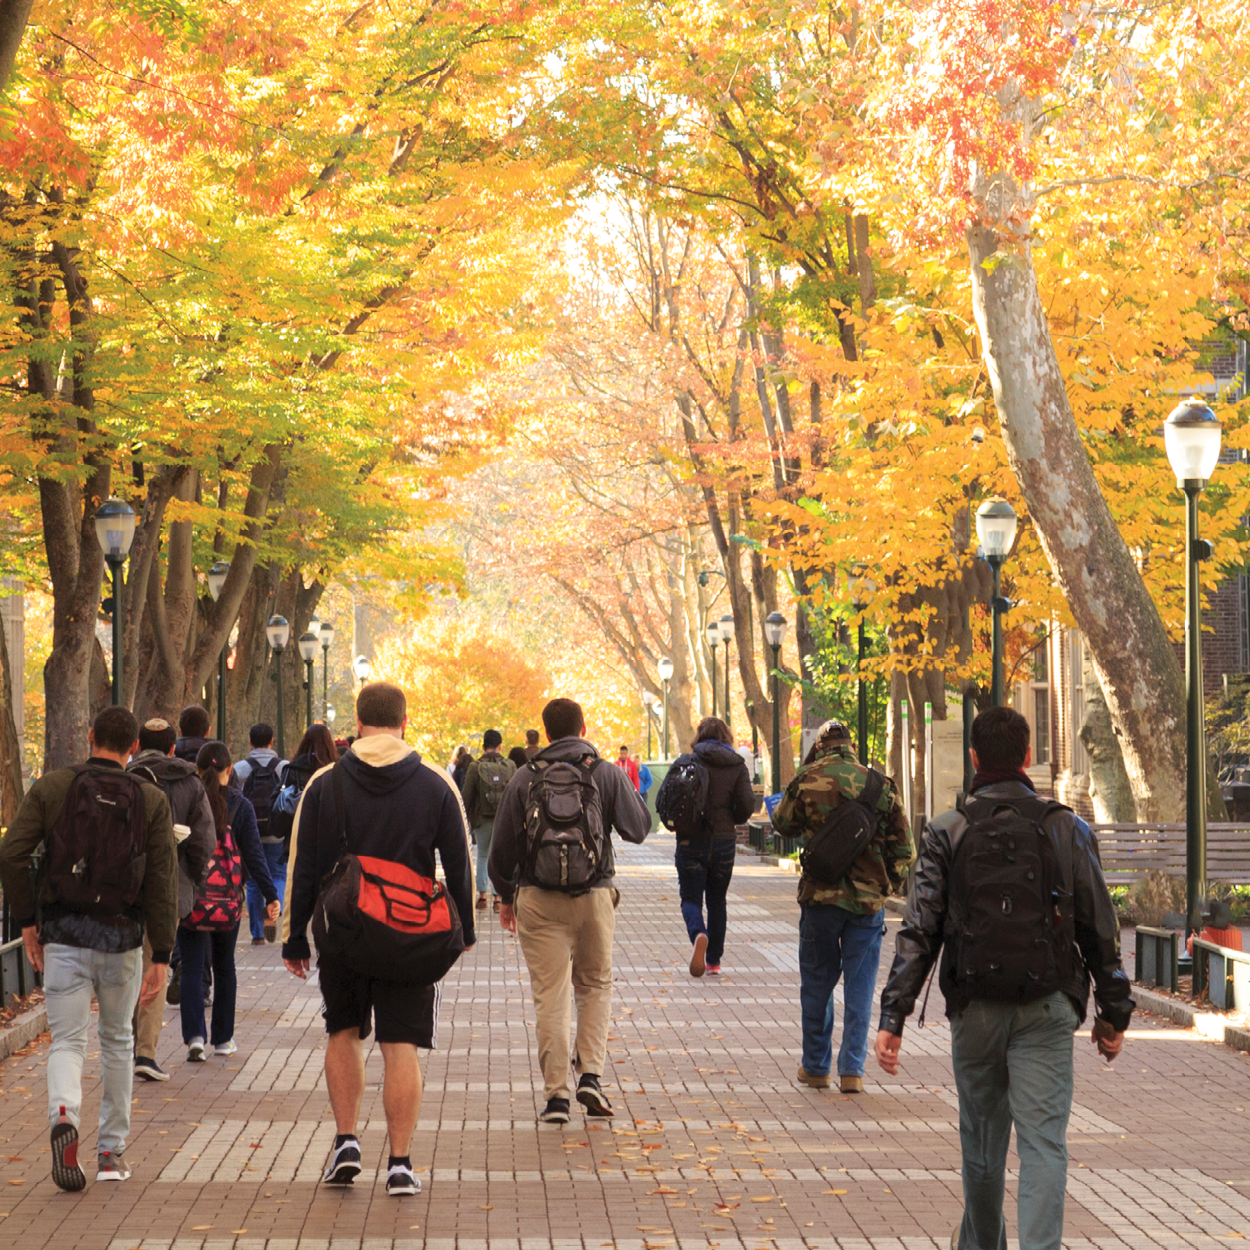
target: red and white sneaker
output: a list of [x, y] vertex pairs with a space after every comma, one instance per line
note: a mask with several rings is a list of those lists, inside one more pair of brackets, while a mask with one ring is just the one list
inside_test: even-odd
[[720, 964], [715, 964], [707, 963], [705, 970], [707, 975], [719, 975], [721, 972], [721, 968]]
[[62, 1105], [58, 1121], [51, 1130], [52, 1173], [55, 1184], [61, 1189], [68, 1192], [79, 1192], [86, 1188], [86, 1177], [78, 1161], [78, 1131], [66, 1115], [66, 1109]]

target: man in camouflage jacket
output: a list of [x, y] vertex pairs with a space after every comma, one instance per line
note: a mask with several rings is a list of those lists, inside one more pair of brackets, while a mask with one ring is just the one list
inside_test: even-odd
[[[831, 1087], [833, 990], [845, 971], [845, 1017], [837, 1065], [842, 1093], [862, 1093], [869, 1023], [884, 931], [884, 908], [887, 895], [901, 892], [916, 849], [893, 782], [886, 779], [877, 804], [877, 829], [870, 843], [845, 876], [836, 882], [817, 881], [804, 874], [799, 881], [801, 1002], [804, 1053], [797, 1080], [816, 1089]], [[839, 805], [863, 792], [869, 771], [855, 758], [848, 729], [836, 720], [824, 724], [803, 766], [794, 777], [772, 816], [773, 827], [784, 836], [801, 837], [805, 847]]]

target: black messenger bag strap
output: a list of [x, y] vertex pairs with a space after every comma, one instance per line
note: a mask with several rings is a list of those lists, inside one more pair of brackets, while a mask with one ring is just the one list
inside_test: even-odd
[[347, 806], [345, 801], [342, 765], [340, 760], [333, 765], [331, 771], [337, 822], [339, 826], [340, 836], [340, 852], [345, 853], [349, 850], [348, 837], [348, 821]]

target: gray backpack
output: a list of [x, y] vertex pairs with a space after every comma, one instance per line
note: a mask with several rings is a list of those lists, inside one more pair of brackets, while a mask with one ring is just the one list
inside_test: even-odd
[[599, 792], [592, 775], [599, 760], [589, 756], [577, 763], [536, 759], [529, 766], [536, 774], [530, 786], [526, 807], [526, 878], [536, 887], [575, 895], [587, 892], [612, 869], [612, 858]]

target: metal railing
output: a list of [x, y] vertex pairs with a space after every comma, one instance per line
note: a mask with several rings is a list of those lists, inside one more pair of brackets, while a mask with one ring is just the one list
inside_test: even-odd
[[0, 945], [0, 1005], [6, 1006], [16, 997], [23, 997], [42, 982], [42, 978], [31, 965], [27, 957], [23, 941], [20, 937]]
[[1197, 1001], [1207, 994], [1213, 1006], [1222, 1011], [1240, 1011], [1250, 1008], [1250, 953], [1235, 950], [1195, 937], [1193, 941], [1193, 998]]
[[1179, 952], [1177, 931], [1138, 925], [1136, 929], [1134, 981], [1145, 986], [1166, 986], [1175, 995], [1179, 989]]

